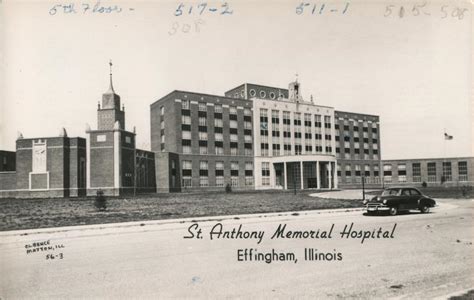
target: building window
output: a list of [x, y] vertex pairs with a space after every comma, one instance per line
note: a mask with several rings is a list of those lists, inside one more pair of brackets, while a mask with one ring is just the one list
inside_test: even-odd
[[223, 178], [224, 174], [224, 162], [222, 161], [216, 161], [215, 170], [215, 174], [216, 178], [221, 177]]
[[164, 106], [161, 106], [160, 109], [160, 115], [163, 116], [164, 116]]
[[270, 184], [270, 163], [268, 162], [263, 162], [261, 163], [262, 171], [262, 185], [265, 186], [269, 186]]
[[312, 124], [311, 119], [311, 114], [309, 114], [305, 113], [304, 116], [304, 125], [305, 127], [309, 127], [309, 128], [305, 130], [309, 131], [312, 129], [310, 129]]
[[379, 165], [373, 165], [373, 172], [375, 177], [378, 177], [379, 175]]
[[266, 92], [262, 90], [263, 91], [259, 91], [261, 92], [259, 93], [261, 98], [265, 98], [266, 96]]
[[198, 106], [198, 110], [201, 111], [205, 112], [207, 111], [207, 107], [206, 103], [202, 102], [199, 102]]
[[279, 111], [277, 110], [272, 110], [272, 123], [275, 124], [279, 124]]
[[390, 164], [384, 164], [383, 167], [384, 182], [390, 183], [391, 181], [392, 183], [392, 165]]
[[437, 173], [436, 170], [436, 163], [434, 162], [430, 162], [427, 164], [428, 178], [428, 182], [436, 182]]
[[294, 138], [295, 136], [296, 141], [300, 141], [302, 136], [301, 129], [300, 127], [295, 127]]
[[224, 150], [222, 146], [215, 146], [216, 155], [222, 155], [224, 154]]
[[331, 127], [331, 117], [329, 116], [324, 116], [324, 121], [325, 125], [324, 127], [328, 129], [332, 128]]
[[189, 145], [184, 145], [182, 146], [183, 152], [183, 154], [191, 154], [192, 150], [191, 152], [191, 146]]
[[231, 177], [237, 177], [238, 179], [239, 173], [239, 166], [238, 162], [231, 162]]
[[[246, 147], [244, 149], [244, 155], [247, 156], [253, 156], [253, 152], [251, 146], [251, 144], [246, 144]], [[250, 145], [250, 147], [247, 147], [247, 145]]]
[[295, 155], [301, 155], [302, 153], [302, 145], [300, 144], [295, 144]]
[[397, 169], [398, 167], [398, 182], [402, 182], [403, 183], [407, 181], [406, 174], [406, 164], [398, 164]]
[[268, 151], [269, 147], [269, 144], [267, 143], [261, 143], [261, 156], [267, 156], [269, 155]]
[[190, 116], [182, 115], [182, 124], [189, 125], [191, 124], [191, 118]]
[[443, 162], [442, 167], [443, 165], [443, 177], [442, 181], [452, 181], [452, 173], [451, 162]]
[[217, 103], [214, 107], [215, 114], [216, 113], [221, 113], [223, 112], [223, 108], [222, 105], [218, 104]]
[[234, 187], [238, 187], [239, 185], [239, 177], [231, 177], [231, 186]]
[[284, 144], [284, 155], [291, 155], [291, 144]]
[[272, 144], [272, 155], [275, 156], [279, 156], [280, 154], [280, 144]]
[[412, 166], [412, 170], [413, 182], [421, 182], [421, 164], [419, 163], [413, 163]]
[[201, 146], [199, 147], [200, 151], [200, 154], [208, 154], [208, 147], [206, 146]]
[[230, 151], [230, 155], [233, 156], [237, 156], [238, 154], [238, 148], [236, 147], [232, 147], [231, 145]]
[[[200, 164], [199, 175], [201, 179], [204, 177], [206, 178], [207, 185], [205, 186], [208, 186], [208, 180], [207, 182], [208, 174], [208, 161], [200, 161]], [[202, 186], [201, 184], [200, 186]]]
[[214, 125], [215, 127], [219, 127], [222, 128], [223, 126], [223, 120], [221, 119], [214, 119]]
[[270, 93], [270, 98], [273, 99], [277, 98], [276, 97], [275, 93], [273, 92]]
[[297, 126], [301, 126], [301, 113], [296, 113], [295, 111], [294, 116], [294, 125]]
[[253, 89], [251, 89], [249, 93], [251, 95], [249, 96], [255, 97], [256, 93], [257, 92]]
[[[199, 140], [206, 141], [208, 140], [208, 136], [207, 132], [199, 132]], [[189, 135], [190, 137], [190, 133], [189, 131]]]
[[345, 166], [345, 177], [350, 177], [352, 176], [351, 173], [352, 175], [351, 170], [351, 165], [347, 164]]
[[364, 164], [364, 176], [366, 177], [370, 177], [370, 165], [366, 164], [365, 166]]
[[191, 181], [192, 175], [192, 161], [184, 160], [182, 163], [182, 178], [183, 178], [182, 182], [182, 186], [185, 187], [191, 187], [192, 185], [192, 179]]
[[320, 128], [322, 127], [321, 116], [322, 115], [315, 115], [315, 127]]
[[283, 124], [285, 125], [289, 125], [291, 124], [290, 117], [290, 112], [288, 111], [283, 111]]
[[219, 187], [223, 187], [224, 185], [224, 177], [222, 176], [217, 176], [216, 179], [216, 186]]
[[189, 110], [190, 108], [190, 104], [189, 100], [182, 100], [181, 105], [182, 103], [182, 109], [185, 110]]
[[207, 118], [203, 117], [199, 117], [199, 126], [207, 126]]
[[237, 115], [237, 108], [234, 106], [230, 106], [229, 109], [229, 114], [232, 115]]
[[244, 116], [251, 116], [252, 114], [251, 110], [249, 108], [245, 108], [244, 111]]
[[465, 161], [462, 161], [458, 162], [458, 171], [459, 181], [468, 181], [468, 173], [467, 162]]

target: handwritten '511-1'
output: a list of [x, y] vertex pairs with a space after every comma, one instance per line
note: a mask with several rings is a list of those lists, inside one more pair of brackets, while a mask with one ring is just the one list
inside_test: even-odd
[[[336, 13], [340, 10], [334, 6], [330, 7], [323, 3], [319, 5], [315, 3], [301, 2], [296, 8], [296, 14], [301, 15], [304, 11], [307, 6], [308, 8], [307, 12], [313, 14], [311, 15], [318, 14], [322, 14], [325, 12], [332, 13]], [[346, 3], [344, 7], [342, 8], [341, 13], [344, 14], [346, 13], [349, 7], [349, 3]]]
[[191, 15], [193, 12], [200, 15], [207, 12], [214, 13], [218, 13], [221, 15], [226, 15], [233, 14], [233, 10], [231, 10], [229, 5], [226, 1], [221, 5], [220, 9], [215, 7], [208, 7], [208, 6], [207, 2], [203, 2], [196, 5], [197, 6], [191, 5], [186, 6], [185, 4], [181, 3], [180, 3], [175, 11], [174, 15], [176, 16], [180, 16], [184, 13]]

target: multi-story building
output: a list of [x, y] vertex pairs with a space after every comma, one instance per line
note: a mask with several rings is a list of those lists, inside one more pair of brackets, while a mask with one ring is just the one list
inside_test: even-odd
[[400, 160], [381, 160], [380, 119], [375, 115], [338, 111], [332, 107], [313, 103], [313, 99], [303, 99], [298, 81], [290, 83], [289, 89], [245, 83], [225, 92], [223, 96], [175, 90], [150, 105], [151, 151], [136, 149], [135, 130], [127, 131], [125, 125], [125, 111], [119, 95], [114, 90], [110, 72], [110, 86], [98, 105], [96, 130], [86, 129], [88, 138], [69, 138], [63, 128], [58, 137], [24, 139], [20, 133], [16, 143], [16, 151], [0, 151], [0, 197], [71, 197], [94, 195], [100, 189], [107, 195], [121, 196], [125, 194], [206, 190], [222, 190], [228, 185], [234, 190], [257, 189], [315, 189], [360, 188], [363, 182], [367, 187], [379, 187], [405, 184], [434, 186], [439, 185], [450, 186], [473, 185], [474, 157], [436, 159]]
[[235, 188], [253, 188], [253, 129], [252, 102], [244, 99], [236, 99], [219, 96], [180, 91], [174, 91], [151, 105], [151, 147], [155, 154], [157, 174], [157, 191], [172, 191], [191, 190], [199, 188], [214, 189], [222, 189], [227, 182]]
[[363, 181], [368, 186], [379, 186], [381, 181], [381, 167], [380, 130], [379, 117], [374, 115], [361, 114], [341, 111], [336, 111], [335, 114], [337, 122], [335, 126], [336, 135], [335, 138], [336, 142], [337, 174], [339, 186], [345, 188], [356, 187], [360, 187]]
[[[337, 112], [332, 107], [313, 104], [313, 100], [305, 101], [301, 95], [300, 85], [297, 81], [291, 83], [287, 89], [245, 83], [226, 92], [224, 96], [220, 96], [180, 91], [175, 91], [160, 99], [151, 105], [151, 139], [152, 149], [155, 153], [157, 174], [157, 186], [159, 191], [174, 191], [200, 189], [220, 189], [227, 184], [237, 189], [281, 189], [338, 188], [337, 163], [337, 149], [345, 145], [338, 140], [337, 126], [345, 127], [345, 118], [351, 125], [346, 134], [360, 134], [360, 140], [352, 140], [350, 157], [343, 158], [344, 167], [349, 166], [355, 170], [343, 178], [357, 184], [359, 162], [366, 161], [371, 166], [370, 182], [379, 182], [377, 175], [380, 164], [379, 139], [372, 137], [378, 135], [378, 117], [375, 116]], [[356, 126], [360, 121], [360, 129]]]

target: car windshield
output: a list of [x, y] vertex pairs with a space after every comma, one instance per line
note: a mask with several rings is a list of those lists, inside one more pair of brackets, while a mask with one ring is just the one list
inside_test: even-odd
[[388, 190], [384, 190], [382, 194], [382, 196], [397, 195], [399, 193], [400, 189], [386, 189]]

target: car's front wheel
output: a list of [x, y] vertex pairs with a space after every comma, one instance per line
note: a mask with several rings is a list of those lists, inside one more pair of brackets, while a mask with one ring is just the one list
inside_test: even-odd
[[420, 207], [421, 214], [422, 213], [428, 213], [430, 211], [430, 207], [426, 205], [424, 205]]
[[389, 215], [394, 216], [398, 214], [398, 208], [394, 206], [392, 207], [390, 207], [389, 211]]

